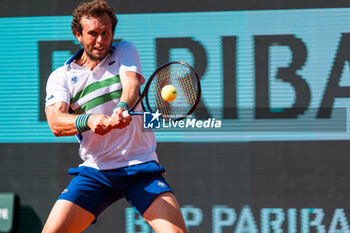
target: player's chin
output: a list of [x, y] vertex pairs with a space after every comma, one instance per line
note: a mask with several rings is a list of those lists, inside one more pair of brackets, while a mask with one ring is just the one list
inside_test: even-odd
[[104, 58], [107, 54], [107, 49], [103, 48], [104, 49], [95, 49], [93, 50], [93, 54], [95, 58], [100, 59]]

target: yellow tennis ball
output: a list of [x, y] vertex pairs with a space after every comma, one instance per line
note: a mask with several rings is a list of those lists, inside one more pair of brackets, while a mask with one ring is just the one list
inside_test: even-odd
[[177, 92], [175, 87], [172, 85], [166, 85], [162, 88], [161, 93], [161, 95], [163, 99], [169, 102], [173, 101], [175, 100], [177, 96]]

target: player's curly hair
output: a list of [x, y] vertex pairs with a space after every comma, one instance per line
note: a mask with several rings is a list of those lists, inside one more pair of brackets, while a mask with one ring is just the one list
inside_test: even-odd
[[118, 20], [112, 7], [108, 5], [108, 3], [104, 0], [92, 0], [94, 1], [83, 3], [81, 3], [73, 12], [73, 19], [71, 25], [71, 29], [74, 36], [76, 32], [80, 32], [78, 33], [82, 34], [82, 26], [80, 22], [82, 18], [82, 17], [86, 16], [91, 17], [95, 17], [102, 16], [106, 12], [111, 19], [112, 23], [112, 27], [113, 33], [114, 33]]

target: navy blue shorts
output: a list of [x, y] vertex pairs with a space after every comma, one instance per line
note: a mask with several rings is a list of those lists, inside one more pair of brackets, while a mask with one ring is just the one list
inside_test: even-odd
[[70, 201], [78, 205], [88, 211], [95, 215], [95, 221], [99, 215], [109, 206], [118, 200], [125, 197], [130, 204], [142, 215], [143, 215], [156, 196], [164, 192], [172, 192], [172, 191], [162, 174], [165, 173], [165, 169], [155, 162], [148, 162], [146, 163], [140, 164], [127, 167], [109, 170], [98, 170], [90, 167], [82, 166], [69, 169], [69, 175], [76, 175], [71, 181], [67, 188], [63, 191], [58, 200], [62, 199]]

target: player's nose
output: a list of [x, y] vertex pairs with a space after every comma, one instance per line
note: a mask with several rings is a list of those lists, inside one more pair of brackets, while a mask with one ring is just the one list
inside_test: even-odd
[[97, 43], [102, 43], [103, 41], [103, 39], [102, 35], [98, 35], [97, 40], [96, 38]]

